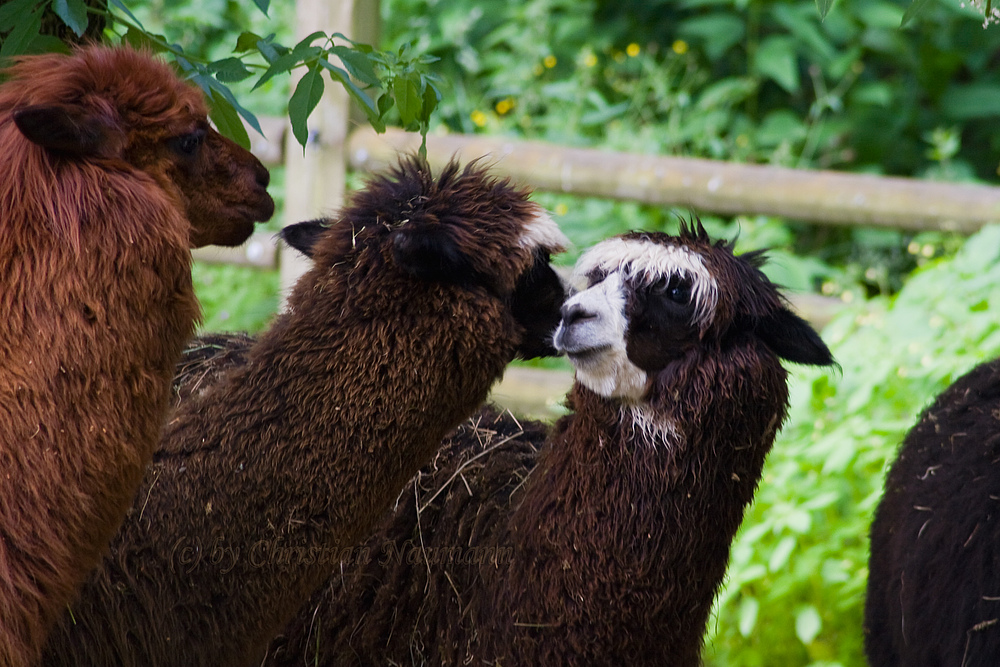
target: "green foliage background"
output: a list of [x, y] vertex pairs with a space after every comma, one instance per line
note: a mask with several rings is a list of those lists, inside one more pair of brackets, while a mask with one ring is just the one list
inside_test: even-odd
[[843, 368], [842, 374], [796, 368], [793, 374], [791, 414], [771, 453], [756, 499], [733, 550], [727, 589], [717, 602], [718, 614], [705, 652], [707, 664], [752, 667], [768, 665], [863, 665], [861, 625], [866, 576], [868, 523], [882, 491], [883, 474], [898, 445], [929, 400], [974, 365], [1000, 355], [1000, 227], [993, 226], [970, 238], [953, 258], [937, 260], [916, 271], [897, 295], [879, 297], [847, 309], [824, 330], [824, 336]]

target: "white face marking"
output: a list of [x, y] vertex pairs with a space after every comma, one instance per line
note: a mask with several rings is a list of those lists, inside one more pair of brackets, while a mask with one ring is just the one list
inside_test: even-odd
[[[634, 402], [641, 400], [645, 394], [648, 376], [628, 359], [626, 348], [626, 335], [628, 323], [625, 316], [626, 297], [620, 273], [610, 273], [605, 280], [569, 298], [563, 306], [564, 317], [554, 335], [554, 343], [557, 350], [568, 355], [576, 371], [577, 380], [593, 391], [603, 396], [623, 399]], [[575, 310], [581, 316], [575, 319], [571, 315]]]
[[549, 214], [537, 206], [536, 214], [525, 223], [523, 232], [519, 242], [520, 246], [531, 249], [542, 247], [554, 253], [564, 251], [569, 245], [569, 241], [549, 215]]
[[659, 278], [674, 275], [686, 276], [692, 278], [692, 297], [695, 307], [695, 323], [703, 329], [712, 319], [718, 298], [718, 284], [709, 272], [701, 256], [683, 246], [670, 246], [642, 240], [614, 238], [597, 244], [580, 258], [574, 271], [575, 275], [586, 276], [595, 270], [605, 273], [622, 272], [626, 280], [640, 279], [644, 282], [653, 283]]

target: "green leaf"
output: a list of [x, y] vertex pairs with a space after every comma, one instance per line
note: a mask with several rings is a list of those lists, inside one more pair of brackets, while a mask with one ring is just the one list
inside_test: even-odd
[[747, 596], [742, 598], [739, 606], [738, 617], [738, 627], [740, 634], [744, 637], [749, 637], [755, 627], [760, 606], [759, 601], [753, 597]]
[[324, 83], [318, 67], [309, 70], [298, 83], [289, 101], [288, 108], [293, 134], [304, 150], [308, 139], [307, 119], [320, 100], [324, 90]]
[[269, 8], [270, 0], [253, 0], [254, 3], [265, 16], [268, 16], [268, 12]]
[[378, 129], [375, 124], [379, 121], [380, 117], [379, 111], [372, 99], [352, 81], [350, 75], [344, 70], [332, 64], [328, 61], [320, 58], [319, 63], [330, 72], [331, 78], [342, 84], [351, 96], [362, 108], [365, 112], [370, 122]]
[[383, 117], [388, 111], [392, 109], [394, 105], [394, 101], [390, 93], [385, 93], [378, 98], [377, 103], [378, 113], [379, 117]]
[[396, 77], [393, 82], [393, 94], [403, 127], [408, 126], [417, 119], [422, 103], [422, 99], [419, 89], [419, 79], [416, 75], [412, 74], [402, 77]]
[[208, 68], [213, 71], [217, 79], [222, 82], [229, 83], [241, 81], [251, 76], [251, 72], [239, 58], [231, 57], [211, 63]]
[[0, 47], [0, 57], [20, 55], [28, 52], [30, 44], [39, 37], [41, 26], [41, 11], [37, 10], [30, 13], [28, 17], [20, 20], [3, 41]]
[[833, 4], [834, 0], [816, 0], [816, 5], [820, 15], [821, 20], [825, 19], [829, 11]]
[[811, 643], [819, 633], [822, 627], [822, 620], [817, 610], [814, 606], [811, 605], [801, 608], [796, 615], [795, 622], [796, 635], [803, 644], [807, 645]]
[[134, 14], [123, 4], [122, 0], [108, 0], [108, 5], [116, 8], [122, 12], [134, 23], [141, 28], [142, 24]]
[[164, 43], [156, 40], [149, 33], [130, 25], [122, 39], [126, 43], [134, 48], [142, 50], [143, 49], [148, 50], [154, 53], [162, 53], [165, 49]]
[[290, 72], [300, 60], [292, 53], [285, 53], [272, 62], [268, 69], [254, 85], [252, 90], [255, 90], [261, 86], [277, 74]]
[[11, 1], [0, 4], [0, 32], [5, 32], [9, 31], [23, 21], [23, 15], [33, 9], [37, 3], [37, 0], [11, 0]]
[[960, 120], [966, 120], [978, 118], [989, 118], [1000, 114], [1000, 88], [993, 84], [982, 82], [970, 84], [950, 86], [942, 97], [941, 108], [945, 116], [951, 119]]
[[365, 54], [348, 47], [339, 46], [334, 46], [329, 50], [333, 53], [336, 54], [352, 77], [367, 84], [378, 87], [381, 83], [369, 57]]
[[790, 556], [796, 545], [796, 541], [794, 537], [786, 536], [778, 544], [772, 553], [768, 563], [768, 569], [772, 572], [776, 572], [783, 568], [787, 563]]
[[824, 35], [819, 28], [811, 11], [804, 6], [796, 7], [782, 4], [774, 7], [773, 14], [776, 21], [784, 27], [805, 46], [808, 53], [814, 60], [819, 59], [829, 61], [836, 57], [837, 50]]
[[53, 12], [78, 36], [82, 36], [88, 25], [87, 7], [84, 0], [53, 0], [52, 5]]
[[239, 35], [234, 52], [237, 53], [245, 53], [257, 49], [258, 43], [262, 41], [262, 37], [252, 32], [246, 31]]
[[33, 53], [50, 53], [54, 52], [63, 53], [69, 55], [71, 50], [69, 45], [53, 35], [40, 34], [32, 40], [28, 48], [28, 52]]
[[425, 81], [425, 86], [423, 96], [423, 103], [419, 117], [422, 123], [429, 123], [431, 116], [438, 105], [442, 97], [440, 91], [429, 81]]
[[729, 49], [739, 43], [744, 39], [746, 32], [746, 21], [728, 13], [714, 13], [682, 20], [678, 27], [678, 35], [689, 40], [697, 40], [701, 42], [707, 56], [713, 61], [720, 59]]
[[800, 85], [798, 65], [794, 39], [787, 36], [771, 36], [761, 42], [754, 56], [753, 62], [754, 70], [761, 75], [773, 80], [789, 93], [797, 93]]
[[221, 96], [228, 104], [235, 108], [238, 113], [254, 130], [263, 135], [263, 131], [256, 116], [239, 104], [231, 90], [225, 85], [206, 72], [200, 72], [192, 77], [192, 81], [201, 87], [210, 98], [217, 96]]
[[904, 26], [913, 19], [916, 18], [926, 11], [926, 10], [935, 0], [913, 0], [903, 15], [900, 23], [900, 27]]
[[255, 45], [257, 49], [269, 64], [273, 64], [281, 57], [289, 52], [288, 48], [274, 41], [275, 34], [273, 33], [258, 41]]
[[299, 41], [292, 50], [294, 53], [304, 53], [308, 49], [312, 47], [312, 43], [317, 39], [321, 37], [326, 39], [326, 33], [322, 31], [315, 31]]
[[251, 147], [249, 136], [234, 106], [222, 96], [214, 93], [209, 94], [210, 117], [221, 134], [228, 137], [247, 150]]

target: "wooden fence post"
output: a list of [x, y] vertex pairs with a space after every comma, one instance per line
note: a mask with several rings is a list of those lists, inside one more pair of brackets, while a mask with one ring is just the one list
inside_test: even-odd
[[[344, 89], [327, 78], [324, 96], [309, 119], [309, 140], [304, 152], [290, 132], [286, 132], [286, 182], [285, 225], [334, 213], [343, 205], [347, 159], [346, 144], [350, 115], [349, 97]], [[377, 37], [379, 11], [378, 0], [296, 0], [296, 40], [318, 30], [330, 33], [339, 32], [356, 41], [374, 43]], [[281, 248], [279, 261], [280, 265], [282, 301], [286, 298], [295, 282], [309, 266], [308, 261], [293, 250]]]

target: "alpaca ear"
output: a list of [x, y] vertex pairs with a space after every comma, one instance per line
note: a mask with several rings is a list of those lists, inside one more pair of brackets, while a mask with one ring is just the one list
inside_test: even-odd
[[312, 258], [315, 245], [319, 239], [329, 228], [327, 219], [318, 219], [291, 224], [285, 227], [279, 232], [280, 238], [291, 247], [300, 252], [307, 257]]
[[405, 225], [394, 232], [393, 243], [393, 254], [398, 265], [414, 277], [427, 281], [457, 284], [469, 282], [473, 277], [474, 272], [471, 261], [461, 250], [457, 241], [450, 232], [450, 228], [444, 225], [414, 225], [409, 227]]
[[771, 350], [782, 359], [800, 364], [826, 366], [835, 364], [832, 354], [815, 330], [803, 319], [786, 308], [782, 308], [774, 314], [766, 317], [757, 323], [755, 332]]
[[94, 115], [86, 114], [73, 107], [52, 105], [33, 105], [16, 110], [13, 114], [14, 122], [22, 134], [29, 140], [43, 148], [79, 156], [97, 155], [107, 153], [108, 125], [104, 120]]

